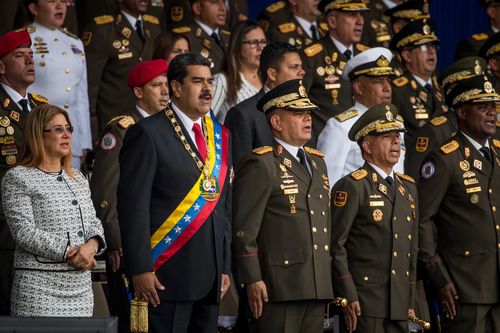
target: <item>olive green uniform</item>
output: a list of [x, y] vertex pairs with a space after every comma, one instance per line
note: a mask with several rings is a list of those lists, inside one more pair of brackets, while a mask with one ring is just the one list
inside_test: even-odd
[[[457, 303], [457, 317], [453, 320], [442, 319], [443, 332], [457, 333], [466, 332], [500, 332], [500, 211], [500, 197], [498, 193], [500, 188], [500, 140], [490, 140], [491, 153], [493, 160], [491, 165], [462, 133], [458, 132], [455, 136], [451, 138], [440, 148], [431, 152], [421, 169], [421, 176], [418, 187], [420, 202], [420, 215], [419, 258], [424, 264], [428, 276], [435, 288], [440, 288], [453, 281], [459, 297]], [[490, 331], [481, 326], [490, 319]], [[489, 310], [489, 319], [485, 316]]]
[[480, 50], [488, 38], [494, 34], [494, 31], [490, 28], [487, 32], [475, 34], [463, 40], [458, 44], [455, 55], [455, 61], [465, 57], [472, 56], [477, 56]]
[[365, 14], [365, 23], [363, 27], [363, 33], [361, 42], [371, 47], [382, 47], [389, 48], [390, 42], [392, 38], [392, 31], [389, 17], [383, 14], [388, 8], [382, 0], [374, 0], [376, 1], [371, 1], [367, 4], [371, 11]]
[[[330, 244], [329, 189], [326, 167], [320, 152], [306, 147], [305, 152], [312, 174], [311, 178], [297, 159], [275, 141], [274, 148], [269, 146], [257, 149], [241, 161], [235, 176], [233, 198], [233, 233], [232, 250], [234, 266], [233, 271], [238, 284], [248, 284], [262, 280], [266, 285], [270, 303], [264, 303], [263, 317], [251, 323], [251, 327], [257, 328], [259, 332], [322, 332], [324, 303], [333, 299], [330, 266], [331, 259]], [[306, 316], [308, 311], [313, 312], [313, 319], [302, 321], [302, 316]], [[294, 309], [299, 312], [294, 315], [290, 313]]]
[[366, 163], [363, 167], [342, 178], [332, 189], [332, 249], [333, 257], [332, 266], [333, 284], [335, 296], [345, 298], [350, 302], [356, 300], [360, 302], [361, 314], [356, 332], [401, 332], [407, 324], [409, 309], [414, 308], [415, 298], [418, 223], [417, 208], [417, 191], [412, 178], [402, 174], [395, 174], [394, 188], [381, 177], [370, 164]]

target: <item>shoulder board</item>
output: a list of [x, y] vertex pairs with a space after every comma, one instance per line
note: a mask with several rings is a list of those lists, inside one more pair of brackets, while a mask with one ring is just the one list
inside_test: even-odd
[[103, 15], [94, 18], [95, 23], [99, 25], [110, 23], [112, 23], [114, 20], [113, 16], [109, 15]]
[[440, 148], [442, 152], [446, 154], [450, 154], [451, 153], [459, 148], [459, 143], [456, 141], [454, 140], [444, 145]]
[[36, 27], [32, 25], [28, 25], [26, 28], [28, 32], [28, 33], [32, 34], [32, 33], [36, 32]]
[[157, 17], [151, 15], [145, 14], [141, 16], [144, 21], [145, 22], [157, 25], [160, 24], [160, 23]]
[[415, 180], [411, 176], [401, 173], [397, 172], [399, 173], [396, 173], [398, 177], [406, 180], [407, 181], [415, 184]]
[[275, 3], [270, 5], [266, 8], [266, 11], [270, 13], [273, 13], [285, 7], [285, 2], [283, 1], [279, 1]]
[[182, 34], [182, 33], [186, 33], [191, 32], [191, 28], [187, 26], [181, 26], [183, 27], [179, 27], [172, 29], [172, 32]]
[[353, 109], [349, 109], [335, 116], [335, 117], [338, 121], [343, 122], [353, 117], [358, 115], [358, 111], [356, 109], [352, 108]]
[[273, 149], [271, 146], [262, 146], [264, 147], [259, 147], [254, 149], [253, 152], [254, 154], [261, 155], [268, 153], [274, 150]]
[[125, 129], [129, 127], [134, 124], [135, 124], [135, 120], [132, 117], [128, 116], [122, 116], [120, 120], [118, 122], [121, 127]]
[[58, 30], [70, 37], [72, 37], [74, 39], [78, 39], [78, 37], [74, 34], [69, 31], [68, 30], [65, 26], [64, 28], [59, 28]]
[[328, 31], [329, 29], [329, 27], [327, 23], [323, 22], [319, 24], [320, 29], [324, 31]]
[[356, 180], [360, 180], [364, 178], [368, 175], [368, 172], [364, 169], [359, 169], [351, 173], [351, 177], [355, 179]]
[[224, 34], [229, 36], [230, 34], [231, 36], [231, 32], [223, 29], [221, 29], [221, 32]]
[[496, 126], [500, 128], [500, 121], [497, 121], [496, 124]]
[[325, 156], [324, 153], [316, 149], [305, 146], [304, 149], [305, 150], [310, 154], [315, 155], [320, 157], [324, 157]]
[[37, 102], [46, 104], [48, 103], [48, 99], [45, 97], [41, 95], [34, 93], [31, 94], [31, 95]]
[[316, 43], [304, 49], [304, 53], [309, 57], [315, 56], [317, 54], [323, 50], [323, 46], [321, 44], [317, 43]]
[[295, 31], [296, 27], [296, 25], [292, 22], [287, 22], [289, 23], [284, 23], [279, 25], [278, 28], [281, 33], [286, 33], [290, 32]]
[[359, 43], [357, 43], [355, 47], [356, 47], [356, 49], [360, 52], [366, 51], [366, 50], [370, 49], [370, 47]]
[[398, 88], [403, 86], [407, 84], [410, 81], [405, 77], [403, 76], [398, 78], [394, 80], [393, 79], [393, 84]]
[[443, 124], [447, 122], [447, 118], [444, 116], [439, 116], [430, 120], [431, 124], [435, 126], [438, 126]]
[[477, 33], [479, 34], [475, 34], [471, 36], [472, 39], [478, 41], [483, 41], [489, 38], [488, 34], [484, 33]]
[[493, 144], [495, 147], [500, 149], [500, 140], [495, 139], [491, 140], [493, 141]]

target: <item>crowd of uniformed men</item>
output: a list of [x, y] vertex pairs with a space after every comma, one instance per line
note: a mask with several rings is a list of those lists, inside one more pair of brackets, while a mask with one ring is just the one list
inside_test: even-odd
[[[408, 318], [430, 320], [434, 332], [500, 333], [500, 143], [500, 115], [496, 106], [500, 101], [500, 1], [482, 0], [491, 29], [460, 42], [455, 63], [438, 75], [436, 69], [440, 44], [427, 0], [282, 0], [268, 6], [257, 18], [269, 41], [261, 54], [260, 76], [264, 86], [256, 95], [230, 109], [222, 127], [210, 110], [212, 90], [210, 77], [222, 68], [233, 25], [247, 19], [248, 5], [245, 0], [84, 0], [34, 0], [30, 1], [2, 1], [0, 29], [0, 177], [15, 164], [22, 142], [23, 124], [30, 110], [40, 103], [55, 103], [69, 112], [74, 130], [73, 157], [89, 175], [95, 209], [105, 228], [107, 242], [108, 300], [112, 314], [119, 315], [121, 331], [128, 330], [128, 303], [123, 276], [129, 277], [137, 297], [150, 301], [149, 328], [156, 332], [216, 332], [220, 296], [224, 313], [234, 313], [239, 302], [237, 332], [321, 332], [332, 314], [340, 314], [340, 329], [347, 332], [408, 332]], [[13, 244], [2, 214], [0, 225], [0, 313], [8, 315]], [[179, 55], [168, 64], [163, 60], [151, 60], [157, 35], [169, 30], [187, 37], [191, 53]], [[52, 4], [65, 13], [65, 29], [47, 30], [36, 21], [38, 8]]]

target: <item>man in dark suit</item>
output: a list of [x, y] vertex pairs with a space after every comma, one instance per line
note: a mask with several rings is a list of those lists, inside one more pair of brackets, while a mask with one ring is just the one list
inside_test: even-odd
[[408, 317], [414, 314], [415, 299], [418, 221], [417, 214], [417, 191], [414, 180], [406, 175], [394, 172], [393, 168], [400, 156], [400, 145], [399, 132], [404, 131], [403, 125], [396, 120], [397, 110], [392, 104], [383, 103], [372, 107], [357, 120], [351, 128], [348, 135], [350, 140], [355, 141], [360, 145], [365, 163], [363, 167], [340, 179], [332, 189], [332, 268], [334, 293], [337, 297], [346, 298], [349, 303], [343, 310], [344, 319], [348, 332], [367, 333], [408, 333]]
[[[25, 30], [15, 32], [10, 32], [0, 37], [0, 146], [2, 153], [0, 160], [0, 181], [8, 170], [15, 165], [23, 140], [23, 134], [24, 124], [29, 112], [39, 104], [47, 103], [46, 99], [40, 95], [27, 93], [27, 89], [35, 80], [35, 69], [33, 61], [33, 53], [30, 47], [31, 43], [29, 33]], [[0, 315], [10, 315], [10, 297], [12, 282], [12, 274], [13, 254], [15, 246], [3, 213], [3, 208], [0, 201], [0, 261], [2, 265], [0, 272]]]
[[254, 318], [250, 323], [251, 332], [323, 332], [324, 304], [333, 299], [331, 282], [330, 259], [329, 187], [326, 166], [321, 152], [303, 145], [311, 139], [312, 131], [310, 111], [318, 107], [310, 102], [301, 80], [290, 80], [276, 87], [265, 94], [256, 106], [266, 115], [275, 139], [272, 145], [258, 148], [240, 162], [235, 179], [233, 211], [233, 253], [236, 280], [246, 287], [249, 305]]
[[456, 333], [475, 332], [479, 333], [500, 332], [500, 197], [497, 193], [500, 188], [500, 141], [490, 137], [495, 134], [496, 106], [500, 99], [487, 76], [480, 75], [458, 82], [455, 87], [447, 92], [447, 96], [452, 102], [450, 106], [455, 109], [459, 129], [456, 135], [449, 139], [439, 148], [430, 153], [421, 167], [421, 176], [418, 187], [420, 201], [419, 258], [423, 263], [428, 277], [433, 286], [438, 292], [444, 314], [441, 321], [443, 333]]
[[92, 117], [93, 137], [97, 138], [108, 122], [115, 117], [122, 115], [123, 105], [134, 105], [135, 101], [132, 93], [126, 84], [127, 78], [132, 68], [139, 62], [151, 59], [153, 50], [153, 44], [156, 37], [160, 32], [160, 22], [156, 17], [144, 14], [147, 9], [147, 4], [133, 0], [118, 1], [119, 11], [114, 15], [103, 15], [94, 18], [93, 22], [85, 28], [82, 37], [84, 43], [87, 62], [90, 110]]
[[122, 239], [125, 270], [131, 276], [136, 295], [149, 302], [149, 327], [152, 332], [215, 332], [217, 328], [218, 303], [229, 287], [230, 261], [230, 173], [231, 163], [228, 130], [221, 126], [210, 111], [212, 93], [210, 63], [206, 58], [191, 52], [177, 56], [170, 64], [167, 74], [172, 102], [166, 110], [138, 122], [127, 131], [120, 155], [120, 179], [118, 187], [118, 216]]
[[271, 145], [273, 141], [271, 130], [268, 125], [264, 114], [256, 108], [257, 103], [266, 92], [287, 81], [294, 79], [302, 79], [305, 73], [303, 67], [301, 58], [296, 48], [287, 43], [274, 43], [265, 47], [261, 55], [260, 70], [259, 68], [261, 79], [265, 84], [264, 88], [252, 97], [238, 104], [228, 111], [225, 121], [225, 126], [231, 131], [233, 163], [236, 166], [243, 156], [251, 153], [253, 149], [263, 146]]

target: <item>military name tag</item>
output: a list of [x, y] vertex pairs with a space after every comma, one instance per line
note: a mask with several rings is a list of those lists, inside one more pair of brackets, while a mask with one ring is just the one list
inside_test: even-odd
[[415, 119], [428, 119], [429, 117], [428, 113], [416, 113], [415, 115]]
[[120, 60], [125, 59], [131, 58], [133, 57], [133, 53], [131, 52], [126, 52], [128, 53], [119, 54], [118, 57]]
[[369, 204], [372, 207], [383, 207], [384, 205], [384, 201], [370, 201]]
[[466, 189], [466, 193], [470, 193], [479, 192], [481, 191], [481, 186], [477, 186], [479, 187], [468, 188]]
[[340, 89], [341, 86], [340, 83], [337, 83], [333, 84], [325, 84], [325, 89], [327, 90], [336, 89]]
[[284, 193], [285, 195], [294, 194], [298, 194], [299, 192], [298, 188], [294, 188], [290, 189], [284, 189]]
[[468, 179], [465, 179], [464, 181], [464, 185], [468, 186], [469, 185], [479, 184], [478, 183], [478, 182], [477, 178], [472, 178]]

